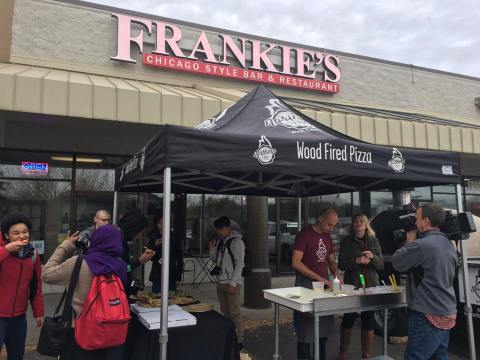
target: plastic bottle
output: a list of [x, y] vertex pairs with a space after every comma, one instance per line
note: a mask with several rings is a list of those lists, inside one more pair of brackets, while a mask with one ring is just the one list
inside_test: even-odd
[[333, 292], [336, 293], [340, 292], [340, 282], [337, 276], [335, 276], [335, 279], [333, 281]]

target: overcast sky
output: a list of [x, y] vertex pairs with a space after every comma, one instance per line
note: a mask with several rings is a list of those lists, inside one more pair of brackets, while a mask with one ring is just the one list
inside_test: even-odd
[[473, 76], [480, 77], [480, 0], [474, 0], [319, 0], [313, 1], [291, 0], [153, 0], [89, 0], [93, 2], [201, 24], [323, 48], [351, 53]]

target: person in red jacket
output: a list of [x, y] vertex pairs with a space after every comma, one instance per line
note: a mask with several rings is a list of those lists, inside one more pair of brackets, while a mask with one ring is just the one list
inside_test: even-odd
[[5, 216], [0, 227], [0, 292], [1, 296], [0, 307], [0, 353], [5, 342], [9, 360], [22, 360], [24, 355], [27, 327], [26, 314], [29, 300], [30, 301], [37, 326], [41, 327], [43, 323], [44, 309], [42, 292], [41, 261], [35, 249], [29, 242], [32, 225], [31, 221], [23, 215], [13, 214]]

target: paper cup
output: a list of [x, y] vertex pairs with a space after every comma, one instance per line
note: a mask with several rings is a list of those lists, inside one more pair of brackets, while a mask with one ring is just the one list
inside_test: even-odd
[[323, 282], [312, 282], [313, 290], [319, 292], [323, 292], [324, 290], [325, 283]]

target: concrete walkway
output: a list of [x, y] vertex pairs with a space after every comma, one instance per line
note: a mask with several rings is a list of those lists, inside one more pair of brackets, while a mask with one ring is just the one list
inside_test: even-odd
[[[271, 360], [274, 346], [273, 319], [273, 307], [267, 309], [255, 310], [242, 307], [242, 311], [245, 321], [246, 329], [244, 346], [254, 360]], [[280, 331], [280, 348], [283, 359], [292, 360], [296, 358], [296, 340], [292, 324], [292, 311], [282, 307], [280, 314], [282, 325]], [[216, 310], [220, 312], [216, 294], [215, 283], [203, 283], [196, 287], [189, 284], [181, 285], [179, 289], [184, 291], [202, 302], [212, 304]], [[27, 346], [28, 352], [24, 358], [29, 360], [38, 359], [46, 360], [51, 358], [38, 355], [35, 351], [35, 347], [39, 333], [39, 329], [35, 327], [31, 314], [28, 315], [29, 325], [27, 340]], [[327, 344], [327, 358], [332, 360], [338, 357], [340, 317], [337, 317]], [[351, 348], [349, 354], [349, 359], [360, 359], [360, 336], [359, 320], [355, 325]], [[45, 298], [46, 314], [52, 314], [60, 298], [60, 294], [47, 294]], [[390, 344], [388, 350], [390, 357], [397, 359], [402, 359], [406, 345]], [[280, 277], [272, 279], [272, 288], [289, 287], [293, 286], [293, 277]], [[382, 354], [383, 339], [375, 335], [374, 346], [374, 355]], [[466, 359], [467, 357], [451, 353], [448, 357], [453, 360]]]

